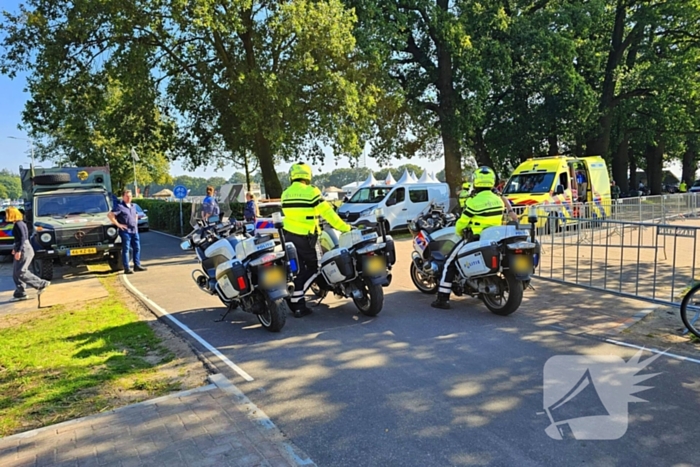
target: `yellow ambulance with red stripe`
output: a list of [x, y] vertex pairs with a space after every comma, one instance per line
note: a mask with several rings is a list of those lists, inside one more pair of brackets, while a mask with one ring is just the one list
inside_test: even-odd
[[536, 205], [539, 219], [538, 227], [546, 226], [560, 228], [564, 226], [577, 223], [579, 219], [605, 219], [611, 215], [611, 199], [610, 180], [605, 160], [600, 156], [548, 156], [529, 159], [519, 165], [513, 173], [504, 188], [503, 193], [509, 200], [521, 218], [521, 222], [527, 222], [527, 206]]

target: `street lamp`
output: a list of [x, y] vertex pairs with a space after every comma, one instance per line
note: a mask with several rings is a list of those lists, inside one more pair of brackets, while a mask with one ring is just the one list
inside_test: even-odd
[[13, 136], [6, 136], [10, 139], [20, 140], [24, 141], [29, 142], [31, 151], [32, 166], [34, 166], [35, 165], [34, 156], [33, 141], [30, 139], [21, 138]]
[[138, 196], [138, 191], [136, 175], [136, 162], [139, 162], [140, 160], [134, 148], [132, 147], [130, 152], [132, 157], [133, 168], [134, 172], [134, 197]]

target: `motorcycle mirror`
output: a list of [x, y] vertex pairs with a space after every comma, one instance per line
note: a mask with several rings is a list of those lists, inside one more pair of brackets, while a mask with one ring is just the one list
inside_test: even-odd
[[538, 223], [537, 222], [537, 208], [533, 205], [532, 205], [528, 207], [528, 222], [532, 224]]

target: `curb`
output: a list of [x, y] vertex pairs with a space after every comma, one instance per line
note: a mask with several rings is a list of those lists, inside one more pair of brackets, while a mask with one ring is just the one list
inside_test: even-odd
[[209, 378], [217, 387], [230, 396], [231, 396], [235, 404], [241, 407], [249, 419], [253, 422], [260, 433], [273, 443], [277, 445], [282, 456], [286, 459], [293, 465], [315, 467], [316, 465], [304, 451], [299, 448], [283, 434], [264, 412], [250, 400], [247, 396], [222, 374], [215, 374]]
[[209, 391], [219, 387], [212, 382], [211, 384], [188, 390], [183, 391], [152, 399], [120, 407], [107, 411], [47, 426], [5, 437], [0, 438], [3, 442], [10, 440], [31, 438], [43, 433], [50, 431], [63, 431], [64, 428], [87, 421], [97, 419], [107, 414], [112, 414], [136, 407], [157, 404], [169, 399], [184, 397], [197, 393]]

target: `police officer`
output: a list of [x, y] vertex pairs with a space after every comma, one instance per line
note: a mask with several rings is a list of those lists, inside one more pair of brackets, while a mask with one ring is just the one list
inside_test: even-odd
[[679, 188], [679, 192], [682, 193], [686, 193], [687, 191], [687, 185], [685, 181], [683, 179], [680, 183]]
[[306, 291], [311, 285], [318, 273], [318, 256], [316, 247], [320, 229], [318, 220], [319, 216], [323, 217], [332, 227], [342, 232], [350, 231], [351, 227], [340, 219], [331, 205], [323, 198], [320, 190], [311, 184], [312, 172], [310, 165], [302, 163], [295, 163], [290, 169], [290, 179], [293, 184], [282, 193], [283, 227], [285, 231], [286, 240], [292, 242], [296, 247], [300, 262], [300, 270], [294, 281], [295, 288], [290, 301], [290, 307], [295, 317], [299, 318], [310, 314], [311, 310], [306, 307], [304, 296]]
[[[496, 183], [496, 174], [491, 168], [485, 166], [478, 168], [473, 178], [474, 195], [467, 198], [462, 215], [456, 224], [456, 234], [462, 237], [464, 229], [471, 229], [471, 238], [467, 241], [474, 241], [478, 239], [482, 231], [489, 227], [501, 225], [504, 212], [508, 209], [502, 197], [493, 191]], [[439, 286], [437, 299], [430, 305], [435, 308], [446, 309], [450, 308], [449, 298], [452, 290], [452, 282], [456, 273], [455, 261], [458, 252], [466, 241], [462, 240], [455, 245], [443, 268], [443, 272]]]
[[466, 205], [467, 200], [471, 194], [471, 183], [468, 181], [464, 181], [462, 185], [462, 189], [458, 195], [458, 199], [460, 207], [464, 210]]

